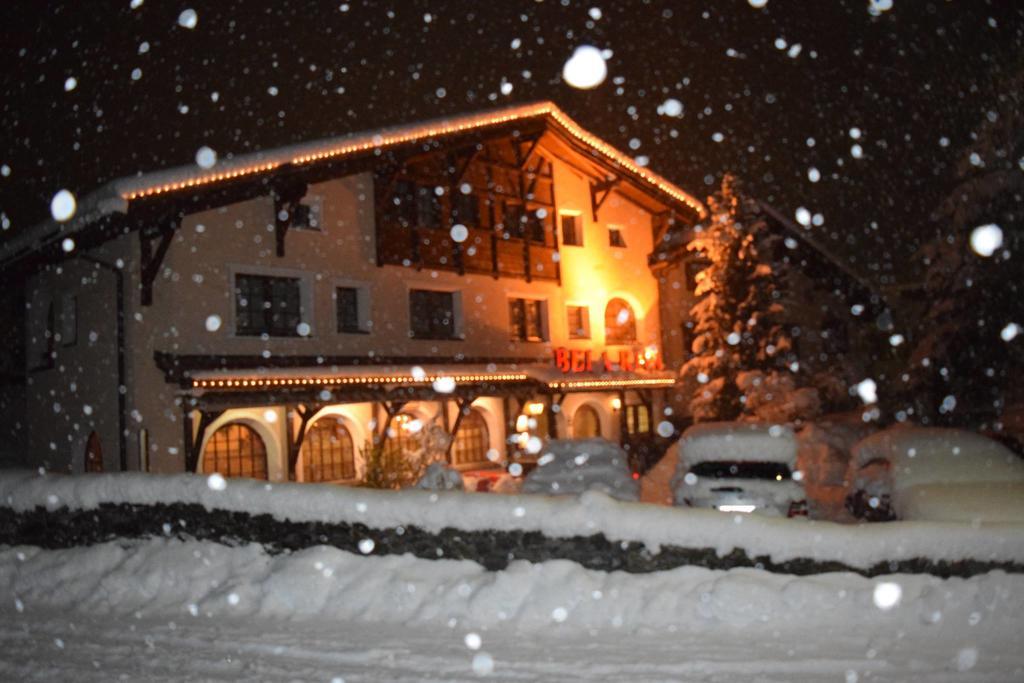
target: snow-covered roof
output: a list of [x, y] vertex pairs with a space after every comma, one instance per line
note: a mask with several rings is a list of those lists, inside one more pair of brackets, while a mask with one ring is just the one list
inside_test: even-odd
[[680, 442], [682, 460], [689, 466], [703, 462], [738, 461], [783, 463], [791, 467], [795, 465], [797, 453], [797, 441], [792, 427], [788, 425], [741, 422], [708, 422], [694, 425], [686, 430]]
[[210, 185], [243, 177], [265, 174], [284, 166], [304, 166], [406, 144], [419, 140], [443, 137], [535, 118], [544, 118], [552, 128], [568, 138], [589, 148], [594, 157], [624, 172], [640, 185], [687, 206], [703, 218], [707, 211], [699, 200], [656, 173], [637, 164], [634, 160], [583, 128], [550, 101], [539, 102], [354, 133], [220, 159], [209, 169], [192, 164], [120, 178], [110, 182], [81, 199], [75, 216], [63, 224], [51, 219], [0, 245], [0, 265], [7, 265], [36, 249], [75, 233], [104, 216], [127, 211], [129, 202]]

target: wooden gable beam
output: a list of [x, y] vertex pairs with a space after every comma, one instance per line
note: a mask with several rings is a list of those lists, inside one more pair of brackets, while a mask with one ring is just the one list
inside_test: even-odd
[[[140, 230], [140, 257], [141, 305], [148, 306], [152, 304], [153, 294], [153, 284], [161, 268], [167, 252], [180, 224], [180, 216], [176, 215], [172, 218], [164, 219], [159, 227], [153, 230], [146, 229]], [[154, 242], [158, 243], [154, 251]]]
[[608, 198], [615, 187], [619, 185], [622, 179], [621, 176], [612, 176], [603, 181], [594, 183], [590, 183], [590, 191], [592, 214], [592, 218], [596, 223], [598, 220], [598, 212], [601, 207]]
[[285, 254], [285, 237], [291, 225], [296, 211], [307, 191], [307, 183], [299, 181], [293, 181], [275, 186], [273, 190], [275, 225], [276, 255], [282, 258]]

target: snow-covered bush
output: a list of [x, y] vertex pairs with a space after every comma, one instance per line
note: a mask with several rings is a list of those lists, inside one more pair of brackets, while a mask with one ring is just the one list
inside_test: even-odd
[[538, 467], [528, 474], [523, 483], [522, 493], [572, 495], [591, 490], [601, 491], [621, 500], [634, 501], [639, 500], [639, 482], [633, 477], [628, 465], [628, 455], [618, 446], [604, 439], [596, 438], [581, 440], [550, 440], [538, 462]]
[[463, 478], [459, 472], [445, 463], [439, 462], [429, 464], [415, 486], [417, 489], [443, 491], [456, 490], [460, 491], [464, 490]]
[[736, 383], [746, 399], [744, 408], [744, 412], [761, 421], [772, 422], [790, 422], [810, 419], [818, 415], [821, 409], [821, 401], [818, 390], [812, 387], [799, 387], [793, 373], [765, 372], [758, 370], [738, 373]]

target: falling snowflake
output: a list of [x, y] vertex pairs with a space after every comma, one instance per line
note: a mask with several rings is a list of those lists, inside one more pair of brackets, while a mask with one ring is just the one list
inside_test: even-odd
[[565, 63], [562, 74], [563, 78], [570, 86], [580, 89], [591, 89], [596, 87], [604, 81], [607, 75], [607, 67], [604, 55], [595, 46], [584, 45], [576, 48], [573, 54]]
[[77, 207], [74, 195], [66, 189], [62, 189], [53, 196], [50, 207], [53, 218], [59, 222], [64, 222], [70, 219], [75, 213]]
[[184, 28], [193, 29], [197, 26], [197, 13], [192, 9], [187, 9], [182, 11], [178, 18], [178, 24]]

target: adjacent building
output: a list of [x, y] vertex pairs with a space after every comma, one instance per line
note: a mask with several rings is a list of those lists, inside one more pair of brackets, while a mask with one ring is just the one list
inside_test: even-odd
[[478, 471], [530, 455], [544, 438], [600, 436], [629, 445], [648, 437], [664, 414], [666, 392], [675, 380], [661, 359], [663, 299], [647, 259], [671, 225], [686, 229], [705, 217], [701, 202], [587, 132], [551, 103], [540, 103], [336, 138], [116, 180], [80, 200], [75, 217], [64, 223], [48, 221], [0, 246], [0, 264], [8, 276], [25, 279], [25, 426], [28, 452], [46, 467], [61, 470], [211, 471], [278, 480], [359, 482], [365, 475], [365, 457], [374, 441], [398, 450], [423, 448], [428, 435], [456, 468]]

